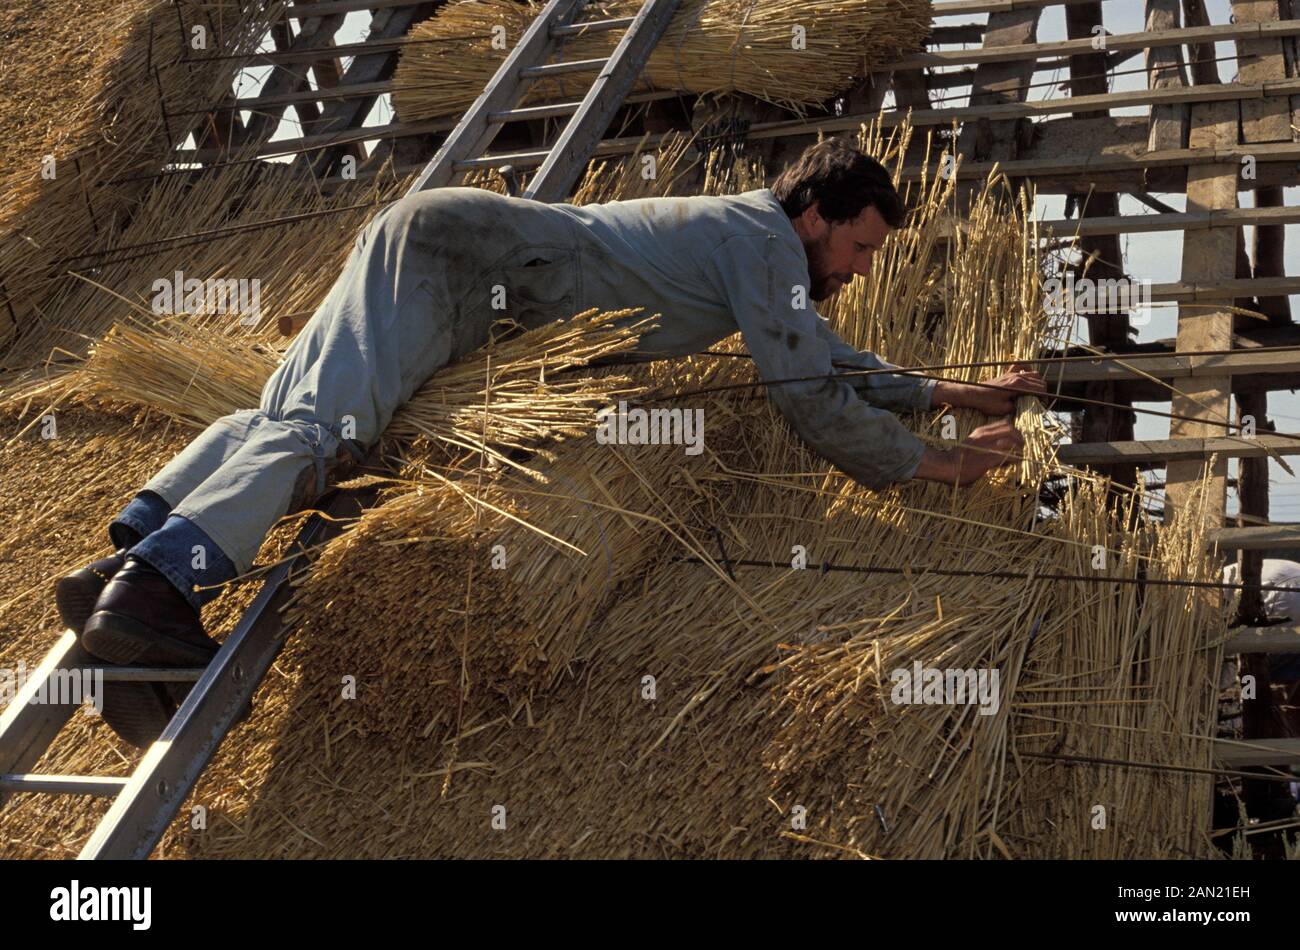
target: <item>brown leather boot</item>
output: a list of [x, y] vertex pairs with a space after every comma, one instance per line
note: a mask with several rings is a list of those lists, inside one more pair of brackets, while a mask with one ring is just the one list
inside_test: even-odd
[[80, 634], [106, 584], [122, 567], [126, 557], [125, 549], [120, 549], [111, 556], [98, 560], [62, 578], [56, 583], [55, 598], [57, 609], [66, 628]]
[[[158, 571], [144, 562], [127, 556], [124, 565], [107, 581], [79, 638], [84, 649], [94, 657], [114, 664], [166, 667], [206, 667], [220, 647], [204, 633], [201, 620], [186, 598]], [[143, 748], [152, 744], [164, 730], [192, 684], [187, 683], [167, 684], [155, 682], [105, 682], [102, 715], [106, 723], [128, 743]]]
[[93, 656], [112, 663], [165, 667], [206, 666], [220, 646], [205, 633], [198, 612], [170, 581], [149, 564], [128, 555], [124, 565], [105, 586], [81, 634], [81, 645]]

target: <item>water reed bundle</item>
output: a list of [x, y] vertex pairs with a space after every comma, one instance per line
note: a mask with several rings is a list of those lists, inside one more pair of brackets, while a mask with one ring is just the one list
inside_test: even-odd
[[242, 54], [253, 52], [285, 5], [279, 1], [264, 5], [222, 0], [196, 5], [159, 0], [62, 0], [36, 5], [11, 4], [0, 15], [0, 98], [5, 104], [0, 150], [0, 190], [6, 197], [0, 216], [0, 360], [5, 367], [23, 366], [45, 357], [53, 346], [69, 346], [69, 331], [102, 332], [103, 327], [83, 327], [74, 316], [61, 329], [50, 315], [64, 308], [52, 298], [74, 283], [67, 270], [93, 273], [92, 262], [63, 260], [72, 253], [123, 244], [123, 231], [169, 151], [181, 143], [198, 121], [194, 111], [216, 107], [228, 94]]
[[[1023, 460], [966, 490], [924, 482], [868, 492], [807, 450], [755, 386], [753, 369], [736, 340], [721, 347], [735, 354], [574, 374], [593, 398], [704, 410], [705, 452], [688, 456], [680, 446], [603, 446], [588, 428], [536, 443], [512, 396], [476, 414], [470, 407], [490, 392], [486, 353], [466, 362], [454, 438], [437, 444], [432, 425], [412, 425], [403, 461], [375, 507], [326, 547], [289, 608], [293, 631], [246, 724], [230, 735], [192, 797], [210, 814], [205, 831], [178, 822], [162, 843], [165, 857], [511, 856], [588, 857], [1166, 857], [1209, 854], [1209, 776], [1172, 769], [1211, 766], [1217, 650], [1225, 618], [1215, 595], [1128, 583], [1140, 576], [1200, 581], [1217, 577], [1195, 504], [1168, 525], [1136, 521], [1107, 505], [1107, 482], [1083, 471], [1058, 512], [1041, 510], [1037, 494], [1063, 430], [1032, 398], [1020, 399], [1015, 420], [1027, 437]], [[1043, 312], [1032, 203], [995, 178], [976, 194], [969, 228], [941, 243], [955, 184], [931, 179], [910, 188], [913, 226], [887, 241], [871, 280], [854, 282], [824, 312], [848, 341], [906, 366], [1023, 359], [1066, 332]], [[998, 672], [997, 709], [893, 702], [892, 675], [916, 665]], [[24, 804], [0, 819], [10, 853], [64, 855], [89, 834], [93, 818]], [[49, 758], [59, 770], [114, 774], [127, 768], [101, 730], [80, 723]], [[878, 127], [864, 130], [860, 142], [898, 172], [909, 130], [886, 139]], [[709, 191], [742, 191], [763, 181], [745, 162], [709, 179]], [[941, 445], [942, 409], [904, 419], [921, 437]], [[227, 624], [246, 593], [239, 589], [209, 622]], [[984, 419], [962, 409], [954, 412], [959, 438]], [[1026, 577], [950, 577], [952, 570], [1013, 572]], [[39, 460], [39, 444], [26, 438], [9, 450]], [[1087, 574], [1088, 583], [1046, 579], [1049, 574]], [[952, 369], [939, 375], [974, 380], [980, 372]], [[493, 810], [504, 807], [507, 828], [493, 829]]]
[[[800, 112], [840, 94], [868, 70], [918, 48], [930, 30], [931, 4], [926, 0], [683, 0], [643, 71], [635, 90], [679, 91], [697, 94], [738, 92]], [[544, 5], [506, 0], [471, 0], [447, 5], [432, 18], [414, 27], [395, 74], [394, 108], [404, 122], [462, 113], [474, 100]], [[616, 31], [572, 37], [562, 47], [556, 62], [609, 57], [622, 33]], [[587, 73], [533, 83], [524, 101], [581, 99], [592, 79]], [[643, 4], [638, 0], [588, 4], [583, 18], [595, 20], [635, 15]]]
[[[258, 405], [260, 393], [289, 342], [276, 331], [277, 317], [308, 313], [325, 295], [352, 247], [355, 229], [406, 189], [406, 181], [391, 181], [370, 195], [342, 194], [325, 198], [309, 186], [290, 189], [279, 183], [256, 184], [253, 170], [240, 167], [207, 172], [184, 190], [173, 181], [160, 182], [125, 236], [152, 250], [111, 256], [96, 280], [79, 282], [63, 303], [80, 311], [83, 326], [107, 328], [82, 354], [58, 350], [54, 361], [13, 377], [0, 390], [0, 412], [14, 415], [20, 436], [31, 431], [46, 413], [72, 408], [145, 410], [190, 427], [204, 427], [226, 414]], [[435, 442], [452, 453], [481, 452], [494, 463], [513, 464], [506, 453], [527, 450], [548, 459], [547, 443], [587, 430], [593, 413], [611, 401], [639, 392], [621, 374], [565, 375], [574, 368], [627, 353], [656, 316], [642, 314], [627, 327], [614, 325], [637, 311], [581, 313], [567, 323], [502, 338], [439, 373], [398, 411], [385, 435], [392, 440]], [[193, 275], [258, 279], [263, 287], [262, 312], [255, 324], [226, 313], [156, 314], [149, 306], [152, 281], [179, 271]], [[623, 164], [600, 163], [582, 187], [585, 194], [608, 193], [639, 179]], [[684, 174], [685, 141], [672, 141], [661, 150], [660, 167], [670, 181]], [[194, 220], [176, 223], [180, 207], [202, 214], [217, 236], [194, 241]], [[230, 190], [243, 194], [231, 211]], [[292, 210], [302, 219], [281, 223]]]
[[[489, 345], [445, 369], [419, 389], [396, 413], [384, 437], [401, 442], [427, 441], [455, 454], [480, 453], [492, 464], [518, 465], [505, 453], [528, 450], [543, 458], [553, 457], [546, 444], [587, 431], [593, 414], [611, 401], [641, 393], [626, 375], [608, 372], [592, 376], [564, 374], [594, 361], [616, 357], [634, 348], [639, 333], [654, 320], [648, 317], [623, 327], [617, 321], [638, 315], [633, 311], [599, 312], [591, 309], [562, 324], [546, 326]], [[135, 321], [115, 325], [78, 365], [0, 395], [0, 410], [11, 409], [33, 426], [47, 413], [59, 408], [144, 409], [193, 428], [203, 428], [226, 414], [259, 405], [261, 389], [279, 362], [279, 351], [253, 337], [230, 337], [219, 328], [170, 319], [147, 326]]]

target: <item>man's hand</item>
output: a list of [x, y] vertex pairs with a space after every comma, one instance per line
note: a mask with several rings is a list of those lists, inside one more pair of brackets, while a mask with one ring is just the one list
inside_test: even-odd
[[1002, 419], [975, 429], [959, 446], [950, 450], [927, 449], [913, 478], [966, 486], [978, 480], [988, 471], [1018, 461], [1013, 455], [1023, 448], [1023, 438], [1009, 419]]
[[[933, 392], [932, 403], [975, 409], [989, 416], [1007, 416], [1014, 410], [1014, 400], [1022, 393], [1046, 393], [1045, 379], [1028, 364], [1019, 363], [1013, 365], [1007, 373], [987, 381], [980, 385], [950, 382], [939, 382]], [[1004, 387], [1000, 391], [992, 387]]]

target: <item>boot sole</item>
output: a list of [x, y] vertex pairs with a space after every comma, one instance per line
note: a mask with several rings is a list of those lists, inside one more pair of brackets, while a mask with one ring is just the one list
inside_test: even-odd
[[[101, 715], [107, 725], [127, 743], [138, 748], [147, 749], [160, 737], [188, 693], [190, 684], [174, 683], [133, 683], [109, 682], [103, 686], [103, 706]], [[251, 699], [234, 721], [236, 725], [245, 722], [251, 714]]]
[[162, 634], [136, 619], [101, 610], [91, 614], [84, 627], [80, 642], [86, 651], [96, 658], [120, 665], [140, 665], [166, 667], [207, 666], [219, 649], [216, 643], [203, 647]]
[[107, 725], [126, 742], [138, 748], [147, 748], [155, 742], [169, 723], [177, 708], [162, 683], [106, 682], [103, 686], [103, 705], [101, 715]]
[[95, 605], [106, 583], [102, 577], [89, 569], [84, 568], [60, 579], [56, 584], [55, 593], [56, 606], [65, 627], [80, 635], [93, 612]]
[[[81, 639], [82, 646], [96, 658], [119, 665], [143, 665], [165, 667], [206, 667], [219, 649], [215, 642], [208, 651], [196, 645], [162, 635], [135, 619], [105, 611], [93, 612], [86, 623]], [[151, 736], [145, 746], [157, 738], [193, 688], [193, 683], [168, 681], [164, 683], [118, 683], [115, 715], [137, 736]], [[116, 728], [109, 714], [108, 684], [105, 684], [105, 720], [129, 742], [134, 741]], [[240, 724], [250, 718], [252, 705], [251, 698], [235, 719], [233, 724]], [[158, 708], [159, 698], [171, 708], [162, 719]]]

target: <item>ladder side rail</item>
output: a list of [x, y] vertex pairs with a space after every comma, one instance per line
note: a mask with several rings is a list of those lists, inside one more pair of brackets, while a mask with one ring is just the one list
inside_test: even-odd
[[524, 192], [524, 197], [549, 203], [561, 201], [568, 195], [607, 128], [615, 113], [622, 105], [676, 11], [680, 0], [647, 0], [583, 99]]
[[[74, 632], [65, 631], [0, 714], [0, 774], [25, 774], [45, 753], [59, 732], [72, 716], [80, 704], [54, 704], [47, 702], [33, 702], [43, 691], [46, 698], [50, 697], [50, 687], [63, 671], [78, 671], [96, 663], [81, 647]], [[8, 795], [0, 788], [0, 808]]]
[[526, 66], [535, 64], [551, 50], [554, 41], [550, 31], [553, 26], [565, 25], [585, 7], [586, 0], [551, 0], [532, 23], [480, 95], [465, 113], [434, 156], [412, 183], [406, 195], [448, 185], [456, 173], [455, 162], [479, 156], [485, 151], [501, 126], [490, 121], [490, 114], [512, 107], [518, 100], [521, 82], [519, 72]]
[[362, 502], [353, 494], [338, 491], [321, 512], [311, 516], [294, 541], [295, 556], [272, 569], [258, 594], [156, 742], [148, 750], [79, 855], [80, 859], [146, 859], [162, 836], [241, 712], [259, 686], [286, 639], [279, 611], [290, 595], [289, 580], [310, 562], [310, 549], [342, 531], [336, 520], [356, 515]]

